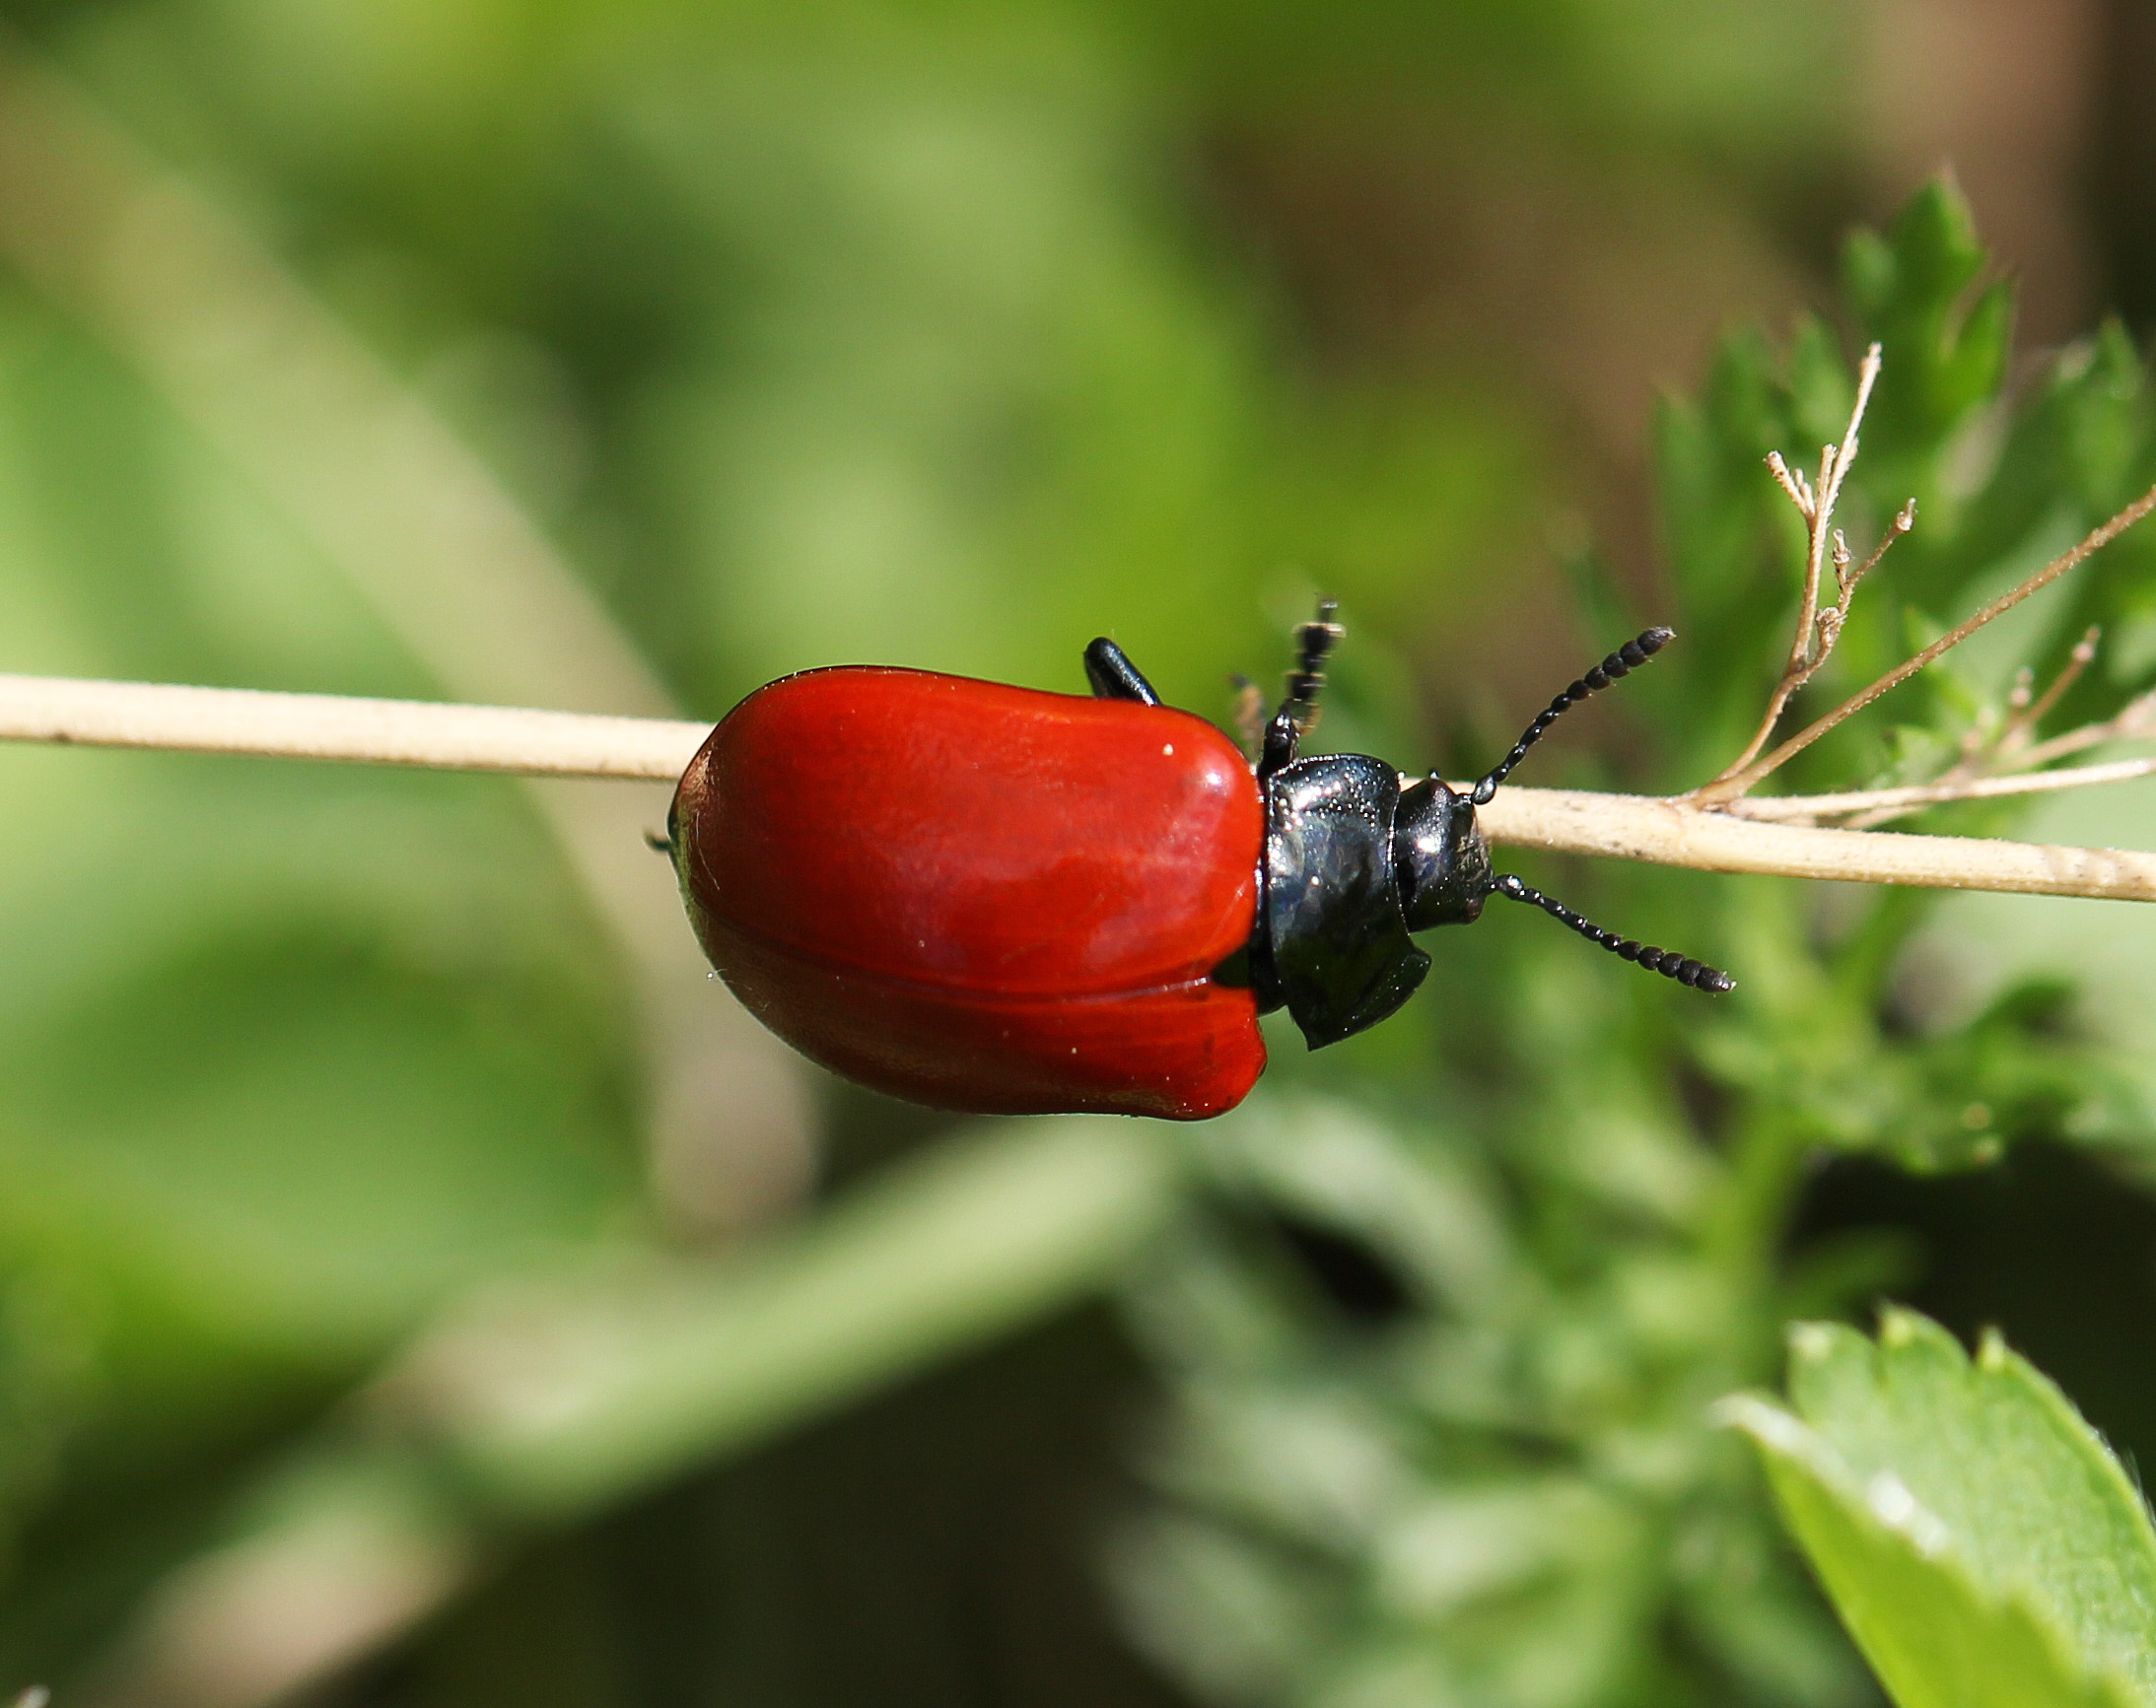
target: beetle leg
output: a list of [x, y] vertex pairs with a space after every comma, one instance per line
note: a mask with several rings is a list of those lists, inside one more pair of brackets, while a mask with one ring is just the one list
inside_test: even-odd
[[1091, 642], [1084, 651], [1084, 668], [1095, 698], [1128, 700], [1148, 707], [1160, 705], [1159, 696], [1119, 646], [1103, 636]]
[[1294, 762], [1298, 755], [1300, 730], [1289, 711], [1284, 709], [1267, 723], [1261, 754], [1256, 767], [1256, 776], [1261, 783]]
[[1247, 759], [1255, 764], [1261, 755], [1266, 717], [1262, 693], [1254, 682], [1239, 672], [1229, 676], [1229, 682], [1235, 691], [1233, 724], [1238, 743]]
[[647, 830], [645, 837], [647, 845], [653, 852], [661, 854], [672, 859], [680, 836], [679, 815], [679, 791], [669, 804], [663, 836]]

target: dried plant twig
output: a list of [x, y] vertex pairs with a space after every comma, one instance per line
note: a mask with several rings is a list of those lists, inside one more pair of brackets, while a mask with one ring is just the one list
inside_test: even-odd
[[1860, 791], [1743, 799], [1719, 810], [1752, 821], [1805, 823], [1845, 818], [1856, 829], [1937, 805], [1966, 800], [2057, 791], [2156, 775], [2156, 756], [2068, 769], [1943, 780], [1928, 784]]
[[2032, 744], [2035, 730], [2095, 659], [2102, 633], [2101, 627], [2091, 626], [2071, 650], [2067, 663], [2049, 687], [2032, 701], [2026, 697], [2033, 680], [2026, 672], [2016, 687], [2022, 702], [2012, 708], [2012, 714], [1995, 746], [2000, 756], [2014, 755]]
[[2031, 769], [2069, 755], [2118, 740], [2145, 738], [2156, 734], [2156, 690], [2137, 697], [2112, 718], [2088, 724], [2046, 741], [2033, 744], [2019, 753], [2017, 769]]
[[1743, 794], [1833, 728], [1919, 671], [2000, 616], [2103, 549], [2156, 510], [2156, 486], [2020, 583], [1900, 665], [1892, 669], [1773, 750], [1740, 770], [1728, 772], [1685, 798], [1702, 807], [1725, 805]]
[[[1779, 451], [1769, 454], [1766, 465], [1807, 523], [1807, 553], [1799, 607], [1788, 659], [1755, 733], [1742, 752], [1706, 786], [1710, 789], [1741, 775], [1770, 740], [1790, 700], [1832, 652], [1858, 582], [1878, 564], [1895, 539], [1914, 526], [1913, 499], [1899, 514], [1870, 557], [1853, 572], [1844, 534], [1832, 526], [1835, 510], [1858, 449], [1859, 430], [1882, 365], [1882, 348], [1874, 342], [1860, 364], [1855, 400], [1842, 443], [1823, 447], [1820, 479], [1816, 488], [1799, 471], [1792, 471]], [[1822, 611], [1819, 601], [1824, 568], [1831, 561], [1837, 579], [1837, 601]]]
[[[2066, 789], [2151, 774], [2156, 761], [2129, 760], [2054, 774], [2041, 769], [2058, 759], [2119, 739], [2156, 733], [2156, 694], [2143, 695], [2113, 717], [2045, 741], [2036, 740], [2037, 729], [2094, 660], [2101, 632], [2093, 627], [2077, 643], [2059, 673], [2040, 695], [2028, 668], [2019, 671], [2002, 714], [1988, 714], [1966, 735], [1955, 763], [1931, 782], [1890, 788], [1748, 801], [1749, 790], [1826, 733], [2090, 557], [2156, 510], [2155, 487], [2013, 588], [1769, 752], [1760, 756], [1793, 694], [1808, 681], [1835, 647], [1855, 588], [1915, 521], [1914, 500], [1903, 508], [1866, 561], [1855, 566], [1843, 533], [1831, 527], [1833, 511], [1857, 450], [1858, 431], [1883, 360], [1875, 343], [1860, 365], [1856, 398], [1843, 444], [1826, 446], [1816, 489], [1777, 452], [1767, 458], [1771, 475], [1807, 520], [1809, 546], [1803, 590], [1789, 657], [1757, 730], [1739, 758], [1711, 781], [1681, 798], [1683, 806], [1755, 821], [1812, 825], [1839, 818], [1852, 834], [1938, 803]], [[1834, 568], [1839, 601], [1821, 611], [1817, 606], [1823, 561]]]
[[[2047, 760], [2033, 757], [2033, 731], [2094, 660], [2102, 631], [2093, 625], [2071, 650], [2067, 662], [2041, 695], [2034, 693], [2034, 670], [2025, 664], [2016, 673], [2003, 716], [1983, 715], [1963, 738], [1958, 761], [1927, 785], [1916, 785], [1901, 790], [1869, 791], [1885, 796], [1906, 796], [1906, 800], [1890, 800], [1845, 819], [1845, 828], [1868, 829], [1927, 806], [1956, 800], [2081, 786], [2071, 779], [2052, 784], [2012, 786], [2011, 779], [2035, 772]], [[2113, 738], [2120, 732], [2120, 717], [2073, 732], [2078, 746], [2053, 749], [2054, 755]], [[2107, 775], [2085, 778], [2084, 782], [2105, 781], [2136, 772], [2118, 773], [2112, 768], [2095, 768]]]

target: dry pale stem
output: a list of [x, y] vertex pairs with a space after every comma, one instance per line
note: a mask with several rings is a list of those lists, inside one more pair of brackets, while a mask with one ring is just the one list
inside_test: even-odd
[[2070, 769], [1976, 777], [1872, 790], [1744, 799], [1717, 810], [1751, 821], [1809, 823], [1840, 819], [1851, 820], [1850, 828], [1860, 829], [1936, 805], [1972, 799], [1993, 798], [2055, 791], [2156, 775], [2156, 756]]
[[[1852, 575], [1848, 572], [1851, 560], [1843, 534], [1832, 526], [1835, 510], [1858, 449], [1859, 430], [1881, 368], [1881, 347], [1875, 343], [1868, 350], [1859, 369], [1856, 394], [1847, 428], [1840, 444], [1823, 447], [1820, 477], [1816, 488], [1799, 472], [1791, 470], [1779, 452], [1769, 453], [1768, 469], [1807, 522], [1807, 551], [1799, 608], [1788, 658], [1758, 728], [1744, 750], [1709, 786], [1709, 789], [1741, 774], [1767, 744], [1793, 695], [1805, 684], [1833, 650], [1856, 584], [1878, 562], [1894, 539], [1913, 525], [1913, 503], [1904, 509], [1869, 560]], [[1822, 612], [1819, 601], [1823, 571], [1830, 557], [1837, 577], [1837, 602]]]
[[1719, 806], [1738, 797], [1845, 719], [1913, 676], [2007, 611], [2090, 558], [2156, 510], [2156, 487], [2135, 501], [2008, 592], [1996, 598], [1953, 630], [1872, 683], [1743, 770], [1721, 777], [1688, 797], [1697, 806]]
[[2025, 675], [2016, 685], [2024, 699], [2012, 708], [2012, 715], [1996, 746], [2000, 756], [2010, 756], [2030, 746], [2036, 728], [2095, 659], [2102, 630], [2093, 625], [2071, 650], [2068, 661], [2048, 689], [2032, 701], [2025, 698], [2034, 676]]
[[[1754, 802], [1745, 798], [1751, 788], [1824, 734], [2115, 540], [2156, 508], [2154, 488], [2023, 582], [1767, 754], [1759, 757], [1789, 701], [1833, 650], [1854, 590], [1914, 520], [1914, 502], [1904, 507], [1869, 557], [1856, 567], [1842, 530], [1831, 528], [1833, 510], [1857, 449], [1858, 428], [1881, 365], [1876, 343], [1860, 368], [1855, 405], [1842, 446], [1826, 446], [1817, 489], [1775, 452], [1767, 459], [1771, 474], [1807, 521], [1809, 546], [1803, 591], [1789, 658], [1753, 738], [1735, 763], [1681, 800], [1684, 806], [1751, 820], [1808, 824], [1839, 818], [1852, 833], [1942, 802], [2057, 790], [2151, 774], [2156, 761], [2131, 760], [2060, 773], [2038, 773], [2053, 760], [2116, 740], [2156, 733], [2156, 694], [2141, 696], [2113, 717], [2040, 743], [2035, 731], [2094, 660], [2101, 631], [2088, 630], [2055, 679], [2039, 695], [2030, 669], [2020, 670], [2002, 713], [1990, 713], [1964, 738], [1955, 764], [1928, 783], [1898, 787]], [[1832, 563], [1839, 591], [1836, 605], [1817, 610], [1822, 561]]]
[[174, 750], [556, 777], [675, 782], [709, 731], [708, 724], [504, 708], [0, 674], [0, 740]]
[[[0, 740], [178, 750], [552, 776], [672, 782], [708, 733], [707, 724], [508, 709], [0, 675]], [[1493, 841], [1720, 870], [2130, 899], [2156, 899], [2156, 855], [2033, 846], [1963, 838], [1910, 837], [1763, 822], [1777, 802], [1746, 803], [1746, 816], [1700, 810], [1684, 802], [1511, 786], [1479, 811]], [[1788, 804], [1832, 816], [1833, 796]], [[2065, 786], [2028, 778], [2030, 786]]]
[[1703, 811], [1680, 800], [1558, 790], [1505, 788], [1478, 813], [1492, 841], [1564, 853], [1619, 857], [1703, 870], [1920, 886], [2156, 902], [2156, 853], [2048, 846], [1982, 839], [1844, 830], [1754, 821], [1723, 811]]
[[1828, 794], [1739, 799], [1720, 809], [1744, 818], [1784, 822], [1842, 821], [1846, 829], [1867, 829], [1932, 806], [1959, 801], [2055, 791], [2156, 775], [2156, 758], [2131, 759], [2059, 771], [2041, 770], [2054, 760], [2115, 742], [2156, 736], [2156, 692], [2141, 695], [2108, 719], [2094, 721], [2041, 743], [2033, 739], [2035, 728], [2094, 659], [2101, 631], [2092, 627], [2070, 652], [2068, 662], [2042, 695], [2033, 694], [2033, 671], [2019, 670], [2003, 717], [1993, 717], [1965, 737], [1959, 762], [1928, 783]]
[[[2111, 767], [2100, 768], [2104, 775], [2051, 774], [2056, 782], [2031, 785], [2024, 777], [2043, 761], [2031, 758], [2034, 729], [2094, 660], [2102, 630], [2092, 626], [2071, 650], [2067, 662], [2041, 696], [2034, 692], [2034, 670], [2025, 664], [2016, 673], [2003, 714], [1987, 713], [1963, 736], [1959, 760], [1928, 785], [1869, 792], [1892, 798], [1846, 819], [1846, 828], [1869, 829], [1926, 806], [1958, 800], [2077, 786], [2142, 773]], [[2122, 715], [2071, 733], [2086, 746], [2117, 737], [2121, 731]]]
[[2032, 769], [2062, 757], [2117, 740], [2144, 738], [2156, 734], [2156, 691], [2139, 696], [2112, 718], [2087, 725], [2024, 749], [2017, 757], [2017, 769]]

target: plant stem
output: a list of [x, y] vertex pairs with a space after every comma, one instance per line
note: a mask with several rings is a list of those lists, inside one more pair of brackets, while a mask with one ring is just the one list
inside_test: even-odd
[[[131, 683], [0, 675], [0, 740], [163, 749], [547, 776], [674, 782], [710, 730], [702, 723], [511, 709]], [[1742, 818], [1678, 800], [1605, 793], [1506, 787], [1478, 812], [1492, 842], [1716, 871], [2156, 902], [2156, 854], [1818, 828]], [[1802, 797], [1790, 797], [1786, 810], [1802, 811]]]
[[[1882, 346], [1872, 343], [1860, 366], [1856, 393], [1849, 420], [1840, 444], [1826, 446], [1817, 489], [1812, 489], [1790, 472], [1778, 451], [1768, 458], [1770, 470], [1807, 520], [1806, 566], [1790, 652], [1782, 674], [1754, 734], [1741, 754], [1712, 781], [1717, 786], [1744, 773], [1768, 742], [1794, 693], [1808, 681], [1832, 649], [1855, 581], [1842, 581], [1843, 556], [1836, 557], [1839, 604], [1831, 626], [1820, 625], [1819, 596], [1823, 570], [1827, 561], [1835, 508], [1857, 450], [1860, 426], [1881, 369]], [[1906, 525], [1899, 520], [1864, 567], [1867, 572]]]
[[1901, 787], [1801, 796], [1745, 797], [1722, 809], [1737, 817], [1766, 822], [1788, 821], [1800, 822], [1877, 812], [1913, 812], [1931, 805], [2057, 791], [2156, 775], [2156, 756], [2061, 770], [1952, 779]]
[[0, 674], [0, 740], [162, 749], [543, 776], [675, 782], [709, 731], [709, 725], [668, 720], [473, 706]]
[[1485, 832], [1495, 843], [1716, 871], [1834, 879], [1874, 883], [2156, 902], [2156, 853], [2059, 847], [1984, 839], [1841, 830], [1748, 820], [1668, 799], [1575, 791], [1511, 788], [1502, 791], [1478, 812]]

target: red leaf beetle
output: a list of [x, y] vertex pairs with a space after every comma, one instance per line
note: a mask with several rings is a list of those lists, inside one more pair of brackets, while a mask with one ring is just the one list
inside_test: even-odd
[[1563, 711], [1646, 661], [1672, 635], [1652, 628], [1606, 658], [1550, 703], [1499, 766], [1464, 791], [1433, 776], [1407, 784], [1381, 760], [1350, 754], [1297, 758], [1340, 631], [1328, 604], [1298, 632], [1299, 659], [1254, 763], [1208, 721], [1166, 706], [1113, 641], [1096, 639], [1084, 652], [1092, 699], [898, 668], [834, 667], [791, 675], [754, 692], [719, 723], [681, 778], [666, 839], [696, 934], [721, 977], [767, 1027], [807, 1056], [856, 1082], [926, 1105], [981, 1113], [1116, 1112], [1198, 1121], [1235, 1107], [1267, 1061], [1257, 1016], [1285, 1006], [1313, 1049], [1350, 1037], [1398, 1010], [1431, 964], [1409, 933], [1477, 918], [1493, 892], [1531, 903], [1619, 955], [1696, 988], [1726, 991], [1733, 981], [1697, 961], [1617, 937], [1508, 875], [1495, 875], [1474, 814]]

